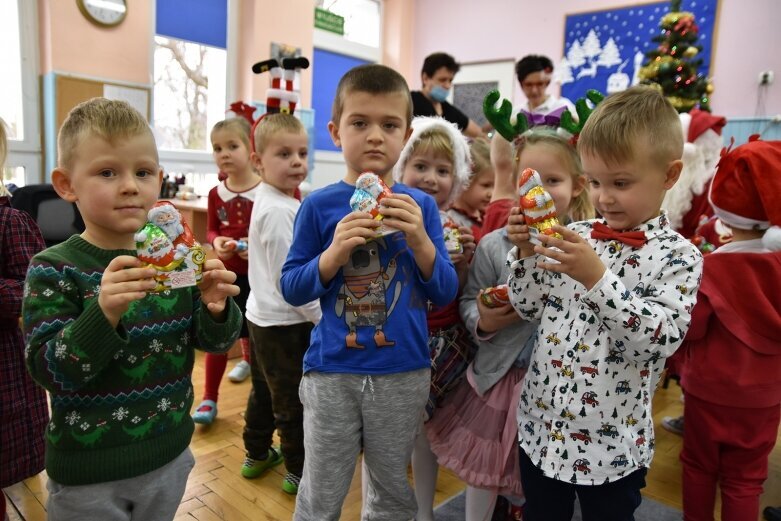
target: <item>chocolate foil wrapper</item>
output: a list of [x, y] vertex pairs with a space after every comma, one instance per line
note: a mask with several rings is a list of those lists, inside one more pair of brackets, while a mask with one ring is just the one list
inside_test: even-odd
[[163, 204], [159, 203], [149, 211], [149, 221], [137, 231], [134, 237], [137, 257], [148, 266], [157, 270], [154, 278], [157, 284], [150, 292], [157, 292], [196, 285], [202, 278], [202, 270], [205, 259], [205, 253], [202, 247], [192, 236], [192, 232], [171, 203]]
[[542, 185], [541, 179], [537, 171], [527, 168], [522, 173], [519, 180], [520, 205], [531, 236], [530, 243], [541, 244], [536, 235], [543, 234], [559, 238], [563, 237], [559, 234], [553, 231], [553, 226], [560, 224], [556, 214], [556, 209], [552, 198]]
[[365, 172], [359, 176], [356, 182], [356, 188], [350, 200], [350, 205], [353, 211], [367, 212], [376, 220], [381, 222], [381, 226], [378, 229], [378, 236], [382, 236], [397, 232], [397, 230], [382, 223], [383, 217], [380, 211], [380, 203], [382, 199], [392, 194], [390, 188], [384, 183], [380, 177], [371, 172]]
[[480, 295], [480, 299], [487, 307], [492, 308], [498, 307], [510, 303], [509, 296], [509, 287], [505, 283], [494, 287], [488, 288]]

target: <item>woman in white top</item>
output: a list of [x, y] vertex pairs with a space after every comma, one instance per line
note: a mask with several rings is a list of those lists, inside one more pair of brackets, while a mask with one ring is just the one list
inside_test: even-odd
[[517, 62], [515, 69], [517, 78], [527, 101], [523, 108], [525, 112], [531, 114], [533, 119], [541, 119], [534, 124], [544, 124], [544, 116], [552, 116], [559, 117], [564, 110], [569, 110], [577, 120], [577, 114], [573, 104], [568, 98], [560, 98], [546, 93], [552, 77], [553, 65], [548, 57], [540, 55], [527, 55]]

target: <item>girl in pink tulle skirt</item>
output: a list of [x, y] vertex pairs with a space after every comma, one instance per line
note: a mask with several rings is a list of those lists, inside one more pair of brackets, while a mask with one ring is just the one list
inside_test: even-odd
[[523, 321], [508, 303], [490, 308], [480, 299], [484, 289], [506, 282], [509, 274], [504, 259], [512, 245], [507, 239], [505, 230], [501, 229], [484, 236], [477, 248], [469, 278], [460, 301], [460, 311], [465, 323], [479, 345], [475, 359], [468, 367], [466, 377], [443, 401], [431, 420], [425, 425], [431, 448], [441, 465], [448, 468], [468, 484], [466, 495], [466, 521], [490, 520], [498, 494], [519, 505], [524, 501], [520, 478], [516, 411], [523, 379], [531, 352], [531, 346], [536, 324]]

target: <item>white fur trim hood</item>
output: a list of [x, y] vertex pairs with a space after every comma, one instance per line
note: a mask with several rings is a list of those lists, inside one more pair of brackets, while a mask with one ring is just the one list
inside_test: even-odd
[[454, 149], [454, 183], [448, 201], [449, 207], [468, 185], [471, 175], [471, 157], [467, 140], [456, 125], [440, 117], [416, 117], [411, 122], [412, 133], [401, 152], [399, 159], [393, 170], [393, 178], [395, 182], [402, 183], [403, 172], [407, 162], [410, 158], [416, 143], [425, 132], [435, 128], [439, 128], [449, 134]]

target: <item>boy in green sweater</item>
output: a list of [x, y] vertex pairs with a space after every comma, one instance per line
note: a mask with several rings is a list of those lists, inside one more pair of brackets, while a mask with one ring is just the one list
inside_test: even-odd
[[141, 114], [124, 102], [95, 98], [72, 109], [58, 135], [58, 166], [52, 173], [52, 182], [60, 197], [78, 205], [87, 230], [33, 257], [27, 275], [23, 306], [27, 366], [34, 379], [51, 393], [52, 416], [46, 432], [46, 468], [49, 478], [48, 520], [54, 521], [83, 519], [118, 520], [172, 520], [181, 500], [194, 459], [188, 447], [194, 428], [189, 412], [194, 397], [191, 379], [195, 345], [211, 352], [226, 352], [239, 334], [241, 315], [231, 296], [238, 294], [234, 273], [226, 270], [220, 260], [207, 260], [200, 285], [152, 294], [154, 269], [144, 267], [135, 255], [134, 233], [147, 221], [147, 213], [156, 201], [162, 178], [154, 136]]

